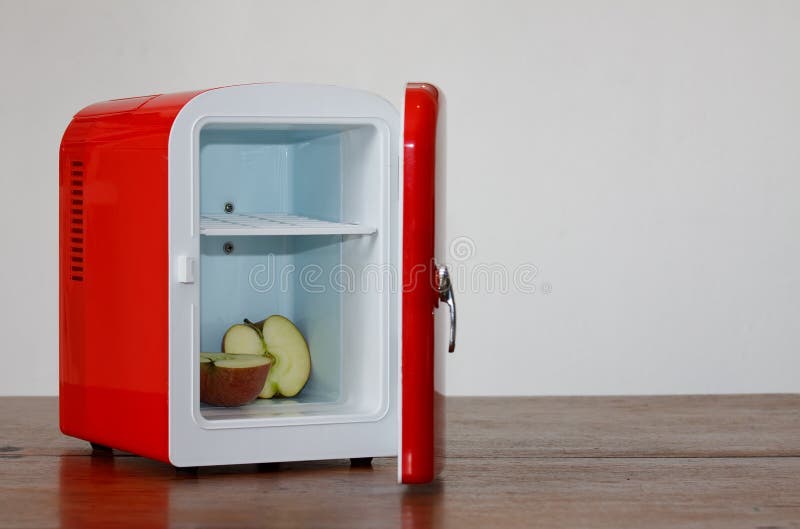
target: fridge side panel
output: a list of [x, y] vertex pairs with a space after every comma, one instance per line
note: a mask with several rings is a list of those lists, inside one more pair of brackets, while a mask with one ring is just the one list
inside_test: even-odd
[[64, 434], [168, 462], [168, 326], [167, 147], [171, 123], [182, 105], [173, 99], [159, 105], [157, 95], [144, 98], [108, 102], [87, 107], [74, 118], [63, 136], [60, 153], [60, 250], [59, 254], [60, 354], [60, 425]]

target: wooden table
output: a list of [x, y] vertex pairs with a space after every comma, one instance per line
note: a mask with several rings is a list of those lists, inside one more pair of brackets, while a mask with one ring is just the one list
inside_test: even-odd
[[350, 468], [346, 461], [283, 464], [279, 470], [248, 466], [204, 468], [196, 475], [177, 473], [171, 466], [128, 455], [92, 456], [87, 443], [62, 436], [57, 428], [57, 401], [53, 398], [0, 398], [0, 528], [95, 527], [279, 528], [284, 527], [441, 527], [466, 528], [560, 527], [657, 528], [663, 527], [800, 528], [800, 395], [761, 395], [743, 396], [582, 398], [448, 398], [449, 435], [447, 467], [440, 481], [428, 486], [406, 487], [395, 484], [395, 459], [377, 459], [371, 468]]

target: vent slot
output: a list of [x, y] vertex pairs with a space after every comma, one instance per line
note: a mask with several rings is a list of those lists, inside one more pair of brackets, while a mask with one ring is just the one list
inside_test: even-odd
[[70, 164], [69, 190], [70, 202], [69, 212], [70, 240], [69, 255], [70, 259], [70, 277], [72, 281], [82, 282], [84, 278], [85, 267], [84, 258], [84, 206], [83, 195], [84, 180], [83, 161], [73, 160]]

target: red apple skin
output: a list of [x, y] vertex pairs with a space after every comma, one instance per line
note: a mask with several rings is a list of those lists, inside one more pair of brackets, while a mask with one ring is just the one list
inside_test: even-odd
[[241, 406], [255, 400], [263, 388], [272, 363], [246, 368], [223, 368], [215, 366], [212, 362], [200, 363], [200, 401], [214, 406], [231, 407]]

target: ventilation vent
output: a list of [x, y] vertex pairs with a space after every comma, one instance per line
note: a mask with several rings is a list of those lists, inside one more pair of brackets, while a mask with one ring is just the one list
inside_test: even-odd
[[83, 281], [85, 268], [84, 245], [85, 232], [84, 215], [84, 170], [82, 161], [71, 161], [68, 186], [69, 194], [68, 198], [69, 262], [69, 276], [72, 281]]

